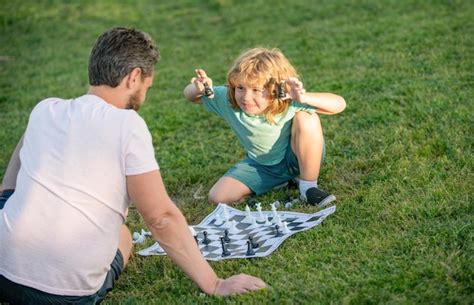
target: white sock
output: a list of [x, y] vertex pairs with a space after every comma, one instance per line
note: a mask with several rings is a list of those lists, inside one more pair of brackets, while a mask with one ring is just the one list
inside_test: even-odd
[[317, 180], [312, 181], [304, 180], [301, 179], [299, 182], [299, 186], [300, 194], [305, 200], [306, 198], [306, 192], [309, 188], [313, 187], [317, 187]]

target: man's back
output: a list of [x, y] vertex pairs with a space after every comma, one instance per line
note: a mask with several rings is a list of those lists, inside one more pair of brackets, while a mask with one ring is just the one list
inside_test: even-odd
[[125, 219], [125, 211], [129, 202], [126, 186], [125, 176], [157, 169], [150, 135], [144, 122], [133, 110], [118, 109], [94, 95], [86, 95], [73, 100], [47, 99], [36, 106], [30, 117], [20, 156], [22, 165], [18, 175], [17, 189], [0, 213], [0, 233], [2, 246], [0, 250], [0, 273], [13, 281], [54, 294], [71, 295], [87, 295], [93, 293], [101, 286], [117, 249], [119, 230]]

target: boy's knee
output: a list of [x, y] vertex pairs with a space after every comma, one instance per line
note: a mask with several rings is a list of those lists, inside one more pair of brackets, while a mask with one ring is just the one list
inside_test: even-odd
[[322, 129], [320, 120], [319, 116], [315, 113], [314, 114], [302, 111], [296, 113], [293, 123], [299, 132], [312, 132], [316, 129]]
[[213, 186], [209, 192], [208, 197], [208, 202], [213, 205], [217, 205], [220, 202], [219, 197]]

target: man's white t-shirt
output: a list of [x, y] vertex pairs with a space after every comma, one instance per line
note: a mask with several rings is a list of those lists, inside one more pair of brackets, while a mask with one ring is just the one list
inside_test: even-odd
[[119, 234], [129, 202], [126, 186], [126, 176], [149, 172], [158, 169], [151, 137], [145, 122], [135, 111], [116, 108], [95, 95], [85, 95], [72, 100], [52, 98], [40, 102], [31, 113], [20, 153], [21, 165], [17, 180], [17, 188], [0, 212], [0, 274], [17, 283], [38, 289], [52, 294], [81, 296], [95, 293], [102, 285], [117, 250]]

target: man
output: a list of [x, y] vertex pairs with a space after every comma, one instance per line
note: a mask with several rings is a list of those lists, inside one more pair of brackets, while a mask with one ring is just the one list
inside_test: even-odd
[[152, 84], [154, 67], [159, 59], [159, 54], [151, 38], [146, 34], [135, 29], [113, 28], [99, 37], [91, 53], [89, 64], [90, 91], [85, 95], [71, 100], [52, 98], [40, 102], [31, 113], [25, 133], [14, 152], [4, 177], [2, 185], [4, 190], [0, 199], [0, 301], [29, 304], [74, 303], [93, 304], [103, 300], [128, 261], [132, 246], [130, 232], [124, 224], [129, 200], [133, 202], [155, 238], [167, 252], [170, 258], [207, 294], [225, 295], [265, 288], [263, 280], [243, 274], [220, 280], [204, 259], [188, 229], [185, 218], [168, 196], [155, 159], [151, 136], [144, 121], [136, 112], [144, 101], [148, 90]]

